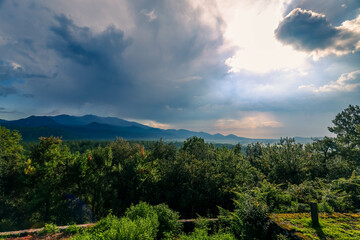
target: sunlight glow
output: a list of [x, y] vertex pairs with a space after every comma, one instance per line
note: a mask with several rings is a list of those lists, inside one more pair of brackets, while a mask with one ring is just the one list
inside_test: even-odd
[[250, 132], [253, 137], [254, 137], [256, 133], [256, 137], [265, 136], [270, 129], [276, 128], [280, 128], [284, 125], [281, 122], [277, 121], [273, 115], [269, 113], [257, 112], [246, 112], [246, 116], [235, 119], [218, 119], [214, 125], [214, 127], [224, 134], [235, 134], [239, 136], [249, 136]]
[[228, 44], [237, 48], [235, 55], [228, 59], [226, 63], [230, 68], [230, 72], [239, 72], [243, 70], [259, 73], [265, 73], [274, 70], [291, 70], [296, 69], [302, 72], [306, 67], [307, 54], [296, 51], [287, 46], [284, 46], [275, 39], [274, 31], [277, 27], [282, 17], [284, 1], [256, 1], [258, 2], [250, 1], [218, 0], [217, 3], [226, 25], [226, 29], [224, 33], [224, 37]]

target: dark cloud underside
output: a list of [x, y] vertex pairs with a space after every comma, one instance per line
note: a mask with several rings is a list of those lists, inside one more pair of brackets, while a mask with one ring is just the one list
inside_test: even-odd
[[[275, 34], [278, 40], [285, 44], [291, 45], [296, 49], [310, 52], [313, 51], [318, 51], [330, 49], [334, 53], [338, 52], [345, 53], [349, 53], [357, 49], [358, 43], [360, 40], [360, 36], [359, 32], [353, 31], [353, 29], [342, 26], [338, 27], [333, 26], [324, 15], [311, 11], [296, 8], [286, 16], [275, 31]], [[355, 26], [356, 23], [351, 23]]]
[[316, 14], [310, 11], [305, 11], [298, 8], [294, 10], [280, 23], [278, 27], [275, 31], [277, 38], [284, 43], [292, 45], [298, 49], [304, 49], [310, 51], [317, 49], [324, 49], [328, 47], [333, 44], [339, 32], [329, 23], [324, 15]]

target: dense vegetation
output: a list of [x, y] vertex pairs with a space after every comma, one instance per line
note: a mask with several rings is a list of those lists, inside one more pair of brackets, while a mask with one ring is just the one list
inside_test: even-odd
[[[214, 146], [197, 137], [188, 138], [180, 148], [162, 141], [153, 142], [146, 147], [140, 144], [119, 139], [115, 141], [94, 145], [90, 142], [77, 146], [66, 144], [58, 137], [40, 138], [38, 143], [25, 147], [29, 150], [24, 151], [19, 133], [0, 126], [0, 231], [42, 226], [47, 222], [59, 225], [97, 221], [106, 217], [108, 222], [123, 222], [130, 225], [141, 226], [150, 231], [150, 225], [155, 226], [147, 239], [166, 237], [166, 231], [159, 231], [160, 213], [174, 215], [172, 219], [185, 218], [193, 218], [198, 216], [219, 217], [221, 230], [217, 239], [246, 238], [263, 238], [268, 234], [269, 222], [267, 217], [269, 213], [309, 212], [308, 202], [317, 201], [322, 212], [358, 212], [360, 208], [360, 106], [350, 106], [337, 115], [329, 129], [336, 137], [326, 137], [309, 144], [298, 144], [291, 138], [283, 138], [278, 144], [266, 145], [259, 143], [249, 145], [244, 148], [238, 144], [232, 148]], [[206, 226], [196, 230], [192, 239], [207, 239], [203, 236], [196, 238], [196, 234], [207, 236]], [[167, 205], [181, 215], [167, 211]], [[141, 219], [136, 218], [135, 214], [144, 214]], [[148, 216], [146, 211], [158, 212]], [[193, 236], [182, 235], [183, 240]], [[177, 227], [172, 233], [180, 234]], [[157, 216], [156, 221], [149, 216]]]

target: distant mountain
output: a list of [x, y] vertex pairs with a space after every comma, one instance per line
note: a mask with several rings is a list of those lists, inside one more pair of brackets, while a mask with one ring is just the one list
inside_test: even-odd
[[[128, 121], [113, 117], [101, 117], [93, 115], [78, 116], [62, 115], [56, 116], [31, 116], [27, 118], [12, 121], [0, 120], [0, 124], [8, 128], [18, 130], [22, 135], [24, 141], [32, 141], [36, 140], [40, 137], [56, 136], [60, 136], [65, 140], [78, 140], [82, 139], [103, 140], [113, 140], [118, 137], [130, 140], [158, 140], [161, 138], [165, 141], [183, 141], [188, 138], [194, 136], [200, 137], [210, 142], [235, 144], [238, 143], [245, 144], [257, 142], [270, 143], [280, 141], [277, 139], [253, 139], [241, 137], [232, 134], [225, 136], [221, 134], [211, 134], [203, 132], [196, 132], [183, 129], [166, 129], [154, 128], [134, 122]], [[310, 142], [311, 138], [297, 138], [302, 142]]]
[[136, 126], [144, 128], [149, 128], [148, 126], [144, 125], [134, 122], [132, 122], [117, 118], [113, 117], [100, 117], [95, 115], [73, 116], [62, 114], [64, 115], [53, 116], [49, 117], [51, 118], [58, 123], [63, 125], [70, 126], [81, 126], [89, 124], [95, 122], [99, 123], [104, 124], [112, 125], [120, 127], [127, 127]]
[[59, 124], [55, 121], [49, 117], [45, 116], [30, 116], [30, 117], [22, 119], [11, 121], [6, 121], [4, 124], [8, 126], [15, 126], [30, 127], [49, 126], [59, 126]]

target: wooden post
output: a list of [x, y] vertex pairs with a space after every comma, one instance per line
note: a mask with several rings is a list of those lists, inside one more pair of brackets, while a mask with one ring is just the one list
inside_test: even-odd
[[320, 226], [319, 222], [318, 211], [318, 207], [316, 202], [312, 202], [310, 203], [311, 213], [312, 224], [314, 227], [318, 227]]

